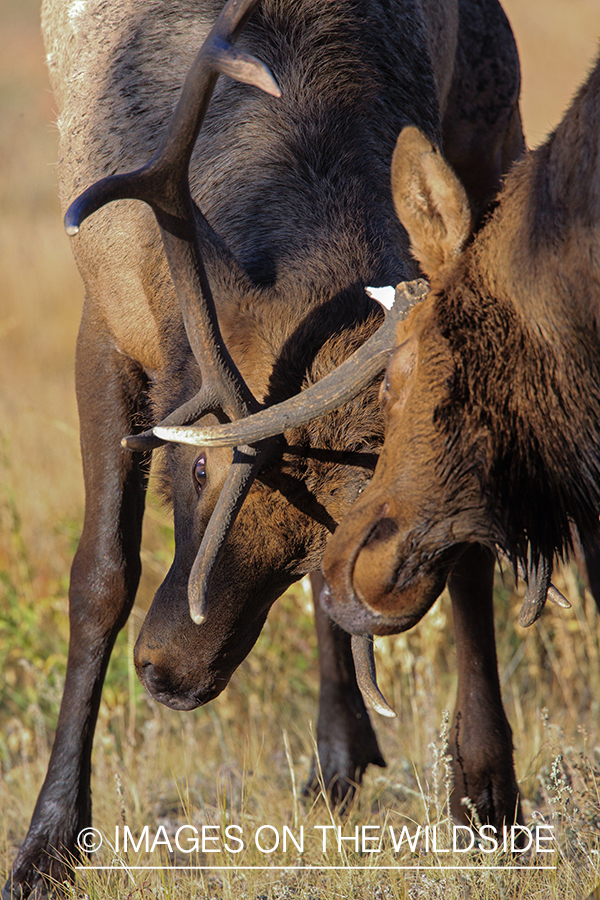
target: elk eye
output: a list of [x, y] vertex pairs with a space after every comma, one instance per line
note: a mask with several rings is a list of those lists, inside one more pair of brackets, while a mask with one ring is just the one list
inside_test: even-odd
[[193, 465], [192, 471], [196, 490], [199, 496], [207, 480], [206, 463], [206, 455], [202, 453], [196, 460]]

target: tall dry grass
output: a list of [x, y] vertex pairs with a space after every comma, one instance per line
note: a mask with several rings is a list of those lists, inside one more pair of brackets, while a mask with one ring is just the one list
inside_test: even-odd
[[[24, 835], [46, 767], [64, 674], [67, 635], [66, 594], [69, 567], [81, 520], [82, 496], [72, 364], [82, 291], [62, 229], [56, 196], [54, 107], [44, 71], [37, 2], [0, 0], [0, 527], [0, 873], [5, 874]], [[600, 810], [599, 771], [600, 632], [594, 604], [575, 569], [565, 569], [558, 582], [573, 604], [571, 612], [551, 610], [527, 633], [515, 624], [519, 603], [508, 578], [497, 582], [498, 649], [506, 708], [514, 730], [516, 766], [529, 822], [545, 820], [556, 825], [559, 849], [556, 871], [452, 871], [448, 864], [481, 865], [483, 855], [439, 854], [355, 854], [348, 843], [345, 858], [332, 849], [324, 855], [313, 838], [300, 859], [294, 852], [263, 854], [250, 844], [235, 861], [249, 866], [342, 863], [339, 870], [168, 873], [158, 872], [84, 873], [74, 893], [94, 897], [209, 897], [504, 898], [587, 897], [598, 883]], [[151, 497], [144, 540], [144, 575], [139, 606], [118, 642], [104, 692], [94, 756], [94, 822], [107, 836], [126, 821], [133, 831], [162, 824], [170, 836], [180, 824], [238, 823], [248, 836], [261, 824], [305, 830], [339, 821], [322, 800], [313, 806], [299, 797], [312, 759], [317, 689], [316, 652], [306, 585], [297, 585], [276, 606], [254, 651], [239, 669], [224, 695], [205, 709], [181, 715], [151, 702], [135, 678], [130, 653], [144, 608], [169, 565], [172, 537], [168, 516]], [[358, 825], [440, 824], [442, 836], [448, 827], [442, 722], [453, 704], [456, 678], [449, 603], [445, 596], [414, 632], [378, 642], [380, 681], [400, 715], [396, 722], [375, 722], [389, 769], [368, 772], [363, 790], [342, 825], [347, 835]], [[531, 145], [557, 120], [588, 66], [600, 27], [597, 0], [506, 0], [523, 56], [525, 126]], [[174, 862], [158, 852], [150, 856], [132, 853], [118, 864]], [[396, 867], [416, 863], [447, 867], [413, 872]], [[232, 861], [207, 855], [191, 862]]]

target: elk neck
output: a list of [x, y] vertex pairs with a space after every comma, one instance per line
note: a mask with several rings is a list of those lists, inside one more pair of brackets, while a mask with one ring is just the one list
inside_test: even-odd
[[482, 491], [493, 521], [498, 509], [511, 510], [497, 524], [509, 551], [523, 556], [525, 535], [536, 535], [533, 553], [564, 553], [570, 545], [573, 522], [581, 533], [596, 527], [600, 500], [600, 208], [600, 61], [558, 128], [543, 146], [518, 163], [509, 175], [498, 206], [468, 248], [445, 287], [438, 292], [435, 307], [436, 325], [452, 356], [453, 368], [448, 400], [436, 410], [437, 425], [443, 430], [445, 447], [462, 447], [462, 452], [447, 454], [442, 478], [457, 483], [477, 458]]

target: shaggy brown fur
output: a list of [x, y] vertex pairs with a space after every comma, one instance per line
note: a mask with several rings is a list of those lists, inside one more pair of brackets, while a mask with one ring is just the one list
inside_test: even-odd
[[[330, 542], [324, 564], [332, 592], [331, 611], [344, 626], [365, 628], [365, 615], [372, 630], [393, 631], [412, 625], [431, 603], [467, 544], [499, 545], [517, 561], [563, 554], [571, 548], [574, 527], [588, 548], [597, 540], [600, 500], [600, 59], [558, 128], [542, 146], [514, 167], [492, 213], [471, 242], [468, 203], [464, 190], [438, 152], [417, 129], [407, 128], [399, 137], [393, 163], [395, 203], [418, 260], [431, 281], [431, 294], [398, 329], [398, 347], [389, 364], [383, 397], [387, 428], [384, 448], [374, 478]], [[385, 541], [368, 538], [382, 506], [395, 528], [387, 527]], [[363, 553], [380, 573], [370, 588], [360, 577]]]

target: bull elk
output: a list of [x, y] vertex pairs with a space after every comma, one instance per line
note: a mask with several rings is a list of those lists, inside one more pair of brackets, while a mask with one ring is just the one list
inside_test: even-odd
[[[468, 200], [457, 178], [422, 131], [410, 125], [399, 136], [391, 167], [395, 208], [410, 237], [412, 250], [431, 283], [427, 296], [397, 328], [397, 346], [389, 360], [381, 394], [387, 434], [372, 482], [352, 507], [328, 545], [324, 559], [329, 613], [349, 631], [385, 634], [414, 626], [435, 600], [447, 579], [451, 587], [474, 546], [502, 549], [519, 569], [537, 573], [539, 590], [523, 604], [520, 624], [531, 625], [542, 613], [554, 559], [571, 551], [576, 534], [581, 540], [593, 594], [599, 607], [598, 534], [600, 491], [600, 58], [558, 127], [542, 146], [513, 166], [491, 214], [473, 238]], [[458, 703], [467, 703], [467, 683], [460, 681]], [[504, 719], [498, 692], [493, 716]], [[457, 628], [473, 628], [467, 619], [459, 617]]]
[[[92, 741], [103, 680], [115, 637], [131, 610], [140, 576], [139, 549], [150, 453], [167, 443], [160, 462], [164, 491], [174, 506], [175, 559], [150, 608], [136, 644], [135, 661], [141, 680], [155, 698], [175, 709], [194, 709], [217, 696], [256, 641], [271, 605], [288, 586], [306, 573], [317, 573], [329, 536], [371, 478], [384, 434], [375, 381], [394, 342], [394, 327], [374, 336], [382, 315], [364, 288], [412, 278], [418, 273], [393, 205], [388, 176], [396, 137], [406, 124], [416, 125], [447, 153], [468, 189], [473, 214], [479, 218], [499, 186], [502, 174], [523, 148], [518, 106], [519, 66], [510, 29], [497, 0], [262, 0], [202, 0], [147, 4], [114, 0], [44, 0], [43, 27], [53, 87], [60, 107], [60, 191], [75, 257], [87, 288], [75, 362], [86, 500], [83, 534], [72, 567], [70, 590], [71, 636], [65, 689], [48, 772], [3, 898], [43, 888], [45, 876], [64, 877], [64, 857], [77, 857], [76, 835], [91, 822], [90, 774]], [[338, 803], [351, 792], [369, 764], [384, 764], [357, 682], [349, 637], [316, 604], [321, 680], [318, 750], [324, 777]], [[287, 400], [333, 371], [370, 337], [374, 342], [358, 361], [365, 389], [288, 414]], [[475, 552], [465, 586], [457, 583], [456, 602], [474, 591], [490, 610], [492, 556]], [[499, 774], [504, 792], [494, 808], [480, 802], [481, 818], [513, 816], [517, 796], [508, 731], [508, 766]], [[249, 415], [265, 416], [282, 400], [285, 436], [253, 438], [242, 433]], [[235, 430], [227, 448], [202, 435], [206, 426]], [[168, 125], [183, 80], [184, 90]]]

